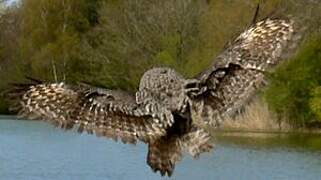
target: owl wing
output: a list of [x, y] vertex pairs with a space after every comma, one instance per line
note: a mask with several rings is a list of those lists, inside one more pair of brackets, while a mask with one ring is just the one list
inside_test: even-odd
[[193, 125], [188, 131], [181, 135], [173, 135], [169, 134], [149, 144], [147, 160], [147, 163], [151, 168], [154, 172], [160, 171], [162, 176], [166, 175], [171, 176], [174, 170], [176, 163], [181, 160], [183, 152], [187, 152], [191, 154], [196, 159], [200, 154], [205, 152], [209, 152], [213, 147], [212, 143], [210, 141], [210, 135], [204, 130]]
[[99, 136], [103, 136], [110, 137], [116, 140], [119, 138], [124, 142], [134, 143], [138, 140], [145, 142], [149, 142], [153, 141], [166, 133], [166, 128], [171, 121], [171, 117], [160, 114], [153, 114], [152, 110], [153, 106], [143, 107], [135, 103], [135, 96], [126, 92], [115, 90], [110, 90], [81, 86], [71, 86], [64, 83], [37, 83], [17, 85], [17, 83], [8, 94], [11, 104], [11, 110], [17, 111], [19, 115], [31, 119], [42, 119], [50, 122], [64, 129], [70, 129], [76, 126], [79, 132], [85, 131], [91, 134], [93, 133]]
[[227, 117], [233, 116], [255, 93], [257, 89], [261, 87], [265, 84], [264, 77], [266, 72], [270, 71], [288, 55], [290, 54], [297, 45], [302, 34], [302, 30], [292, 19], [266, 19], [256, 23], [247, 29], [236, 38], [227, 49], [226, 49], [214, 60], [214, 64], [195, 78], [200, 81], [201, 93], [193, 99], [193, 108], [196, 116], [205, 122], [213, 125], [217, 125]]

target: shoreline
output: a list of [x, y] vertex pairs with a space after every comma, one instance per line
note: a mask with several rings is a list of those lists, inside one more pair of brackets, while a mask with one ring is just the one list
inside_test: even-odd
[[[219, 134], [221, 133], [234, 135], [233, 134], [280, 134], [321, 134], [321, 129], [314, 129], [300, 128], [296, 129], [294, 128], [275, 130], [277, 129], [270, 129], [244, 128], [225, 128], [223, 127], [219, 128], [215, 128], [207, 127], [206, 129], [208, 130], [210, 134]], [[0, 115], [0, 120], [10, 120], [29, 121], [37, 121], [35, 120], [30, 120], [18, 119], [16, 115]]]
[[303, 128], [282, 130], [271, 130], [265, 129], [267, 130], [257, 129], [234, 129], [220, 128], [214, 129], [210, 128], [208, 129], [211, 134], [218, 134], [222, 133], [227, 134], [321, 134], [321, 129], [303, 129]]
[[10, 118], [8, 119], [13, 118], [18, 120], [16, 115], [0, 115], [0, 120], [9, 120], [6, 118]]

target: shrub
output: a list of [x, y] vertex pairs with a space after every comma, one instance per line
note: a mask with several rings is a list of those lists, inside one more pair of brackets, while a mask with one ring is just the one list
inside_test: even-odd
[[[270, 75], [271, 84], [265, 92], [265, 98], [271, 108], [281, 116], [287, 117], [288, 120], [294, 124], [300, 126], [304, 126], [315, 121], [315, 113], [313, 112], [316, 107], [310, 105], [311, 99], [315, 99], [318, 94], [315, 89], [311, 95], [310, 91], [321, 85], [321, 34], [313, 34], [304, 42], [303, 46], [295, 57], [288, 61], [282, 66], [278, 68], [275, 72]], [[319, 100], [312, 100], [313, 104]]]

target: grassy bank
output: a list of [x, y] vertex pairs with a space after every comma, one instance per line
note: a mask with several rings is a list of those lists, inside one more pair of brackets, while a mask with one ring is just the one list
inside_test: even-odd
[[209, 128], [210, 133], [218, 133], [222, 132], [227, 133], [227, 132], [236, 133], [293, 133], [301, 133], [305, 134], [306, 133], [321, 134], [321, 130], [319, 127], [309, 126], [305, 126], [299, 127], [290, 120], [288, 119], [278, 119], [280, 118], [277, 113], [270, 109], [267, 103], [260, 98], [255, 98], [250, 104], [245, 107], [243, 112], [233, 118], [228, 118], [223, 121], [220, 127], [213, 129]]
[[291, 130], [292, 128], [288, 123], [283, 120], [278, 120], [276, 114], [270, 110], [269, 109], [267, 104], [259, 98], [255, 98], [249, 105], [245, 107], [243, 112], [235, 117], [236, 118], [229, 118], [224, 120], [221, 125], [219, 129], [221, 130], [232, 131], [258, 131], [267, 132], [282, 131], [286, 131], [284, 132]]

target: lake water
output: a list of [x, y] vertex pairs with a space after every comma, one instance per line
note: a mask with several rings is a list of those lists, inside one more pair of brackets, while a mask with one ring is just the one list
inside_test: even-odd
[[165, 179], [203, 180], [208, 179], [242, 179], [247, 180], [268, 179], [287, 179], [291, 180], [298, 179], [321, 179], [321, 137], [317, 135], [279, 134], [269, 134], [219, 133], [215, 135], [216, 149], [212, 153], [204, 154], [197, 161], [186, 155], [177, 165], [172, 178], [163, 178], [158, 174], [152, 172], [146, 162], [147, 147], [143, 144], [133, 145], [127, 145], [85, 134], [80, 135], [73, 131], [63, 131], [43, 122], [32, 121], [0, 120], [0, 179], [11, 180], [27, 179], [38, 180], [48, 179], [59, 180], [98, 180], [146, 179], [150, 180]]

